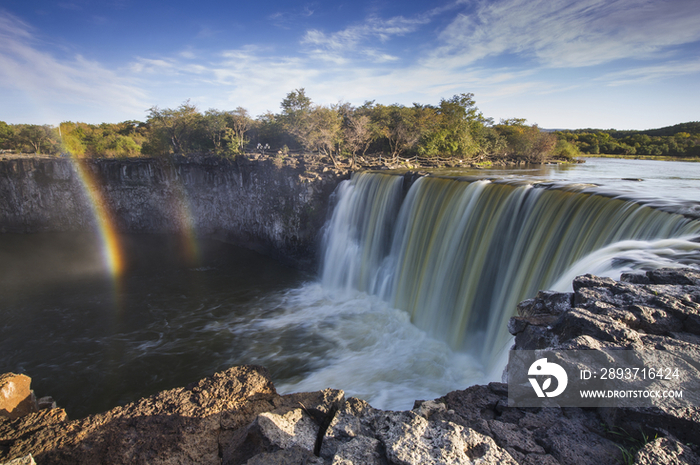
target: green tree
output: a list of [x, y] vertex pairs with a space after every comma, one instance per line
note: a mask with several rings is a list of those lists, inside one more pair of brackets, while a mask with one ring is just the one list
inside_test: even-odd
[[356, 153], [361, 152], [363, 157], [373, 140], [374, 136], [369, 115], [355, 111], [347, 113], [344, 119], [343, 138], [351, 154], [353, 167], [356, 163]]
[[[422, 140], [419, 149], [420, 153], [427, 156], [436, 156], [470, 158], [498, 145], [498, 138], [496, 134], [485, 129], [486, 124], [491, 125], [492, 121], [484, 117], [478, 109], [471, 93], [461, 93], [449, 99], [441, 99], [439, 107], [415, 107], [421, 108], [423, 117], [419, 123]], [[484, 148], [479, 144], [485, 144]]]
[[311, 117], [312, 109], [312, 101], [305, 93], [305, 89], [301, 88], [288, 93], [286, 97], [281, 103], [282, 113], [279, 117], [279, 121], [286, 132], [292, 136], [297, 145], [304, 147], [308, 146], [311, 137], [312, 125]]
[[458, 156], [469, 157], [477, 152], [478, 148], [472, 134], [473, 127], [477, 125], [481, 115], [478, 110], [473, 99], [473, 94], [470, 93], [456, 95], [447, 100], [441, 100], [439, 108], [439, 113], [441, 117], [441, 129], [444, 133], [442, 140], [441, 152], [450, 157]]
[[496, 126], [496, 130], [505, 138], [506, 142], [505, 155], [512, 156], [521, 159], [530, 163], [542, 163], [555, 147], [557, 139], [554, 134], [540, 130], [537, 125], [529, 126], [525, 124], [526, 120], [514, 118], [515, 119], [501, 120], [500, 124]]
[[202, 119], [202, 124], [205, 136], [212, 144], [215, 153], [219, 154], [223, 152], [222, 143], [227, 134], [227, 113], [214, 109], [208, 109], [205, 113]]
[[414, 108], [408, 108], [404, 106], [395, 104], [390, 106], [377, 105], [373, 108], [372, 117], [377, 135], [385, 140], [388, 146], [390, 155], [393, 161], [397, 162], [399, 156], [415, 147], [420, 138], [420, 133], [417, 126], [417, 113]]
[[61, 139], [61, 151], [75, 157], [84, 157], [87, 150], [87, 145], [85, 139], [85, 132], [81, 124], [68, 121], [60, 123], [59, 127]]
[[29, 151], [38, 154], [45, 153], [49, 154], [56, 153], [60, 147], [58, 134], [56, 129], [48, 125], [23, 124], [25, 125], [19, 125], [18, 141], [22, 148], [22, 151]]
[[245, 146], [250, 140], [247, 135], [254, 125], [254, 122], [249, 115], [248, 112], [245, 108], [239, 106], [234, 110], [227, 113], [227, 124], [230, 130], [228, 134], [231, 150], [235, 149], [235, 153], [243, 153]]
[[495, 128], [483, 125], [480, 125], [472, 130], [472, 136], [475, 141], [476, 151], [476, 155], [483, 157], [491, 155], [495, 155], [503, 152], [507, 145], [507, 141]]
[[151, 136], [148, 142], [148, 152], [155, 155], [161, 155], [169, 153], [186, 154], [196, 149], [198, 132], [201, 115], [195, 106], [188, 100], [175, 109], [160, 109], [156, 106], [149, 109], [148, 121], [151, 131]]
[[334, 155], [335, 149], [341, 140], [341, 126], [342, 120], [337, 109], [333, 107], [317, 106], [309, 114], [306, 123], [306, 130], [301, 134], [303, 146], [310, 150], [318, 151], [331, 158], [332, 161], [337, 168], [338, 165], [337, 159]]
[[116, 158], [123, 158], [139, 156], [141, 152], [141, 147], [131, 137], [122, 135], [115, 132], [111, 132], [96, 140], [89, 150], [93, 157]]
[[0, 150], [9, 150], [13, 149], [16, 145], [16, 136], [14, 126], [10, 125], [3, 121], [0, 121]]
[[285, 130], [285, 127], [281, 120], [281, 116], [268, 111], [264, 114], [259, 116], [256, 118], [252, 133], [252, 139], [254, 144], [268, 144], [273, 147], [280, 147], [288, 142], [286, 139], [288, 136]]
[[310, 112], [312, 108], [312, 101], [306, 94], [304, 88], [300, 88], [288, 93], [281, 103], [281, 107], [284, 115], [306, 114]]
[[59, 124], [59, 131], [61, 142], [61, 152], [70, 154], [75, 157], [120, 158], [140, 156], [142, 143], [146, 140], [144, 123], [132, 121], [114, 124], [106, 123], [95, 125], [79, 122], [69, 122]]
[[563, 138], [558, 138], [556, 143], [551, 153], [552, 157], [565, 160], [570, 161], [581, 155], [579, 149], [572, 143]]

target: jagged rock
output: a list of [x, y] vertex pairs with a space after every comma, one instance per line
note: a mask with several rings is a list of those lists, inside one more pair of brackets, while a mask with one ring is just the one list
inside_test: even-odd
[[557, 316], [567, 311], [572, 307], [573, 293], [561, 293], [550, 291], [539, 291], [535, 298], [525, 300], [517, 305], [517, 311], [520, 316], [525, 317], [532, 317], [538, 315], [548, 315]]
[[15, 419], [0, 418], [0, 448], [2, 448], [2, 444], [10, 444], [15, 442], [24, 435], [29, 435], [36, 431], [40, 431], [48, 428], [58, 423], [64, 422], [67, 418], [66, 412], [62, 409], [50, 409], [31, 414]]
[[513, 464], [517, 463], [506, 451], [498, 447], [492, 439], [471, 429], [446, 421], [431, 422], [413, 412], [382, 412], [375, 417], [374, 426], [377, 435], [386, 448], [388, 461], [399, 465], [454, 463], [490, 463]]
[[700, 286], [700, 271], [687, 268], [664, 268], [666, 269], [651, 270], [643, 274], [635, 273], [624, 273], [621, 277], [620, 281], [638, 284], [659, 284], [682, 285], [687, 285]]
[[625, 347], [630, 347], [634, 346], [641, 347], [641, 342], [639, 334], [609, 315], [599, 314], [595, 314], [583, 308], [575, 308], [560, 317], [552, 329], [555, 335], [558, 336], [560, 341], [566, 341], [583, 334], [589, 335], [594, 338], [606, 342], [610, 342]]
[[445, 412], [446, 408], [445, 404], [439, 402], [433, 401], [423, 401], [421, 402], [416, 402], [418, 405], [414, 407], [414, 411], [419, 415], [428, 420], [430, 420], [430, 417], [435, 413]]
[[[603, 277], [599, 277], [594, 275], [588, 274], [584, 274], [586, 275], [577, 276], [572, 283], [575, 294], [577, 292], [582, 288], [608, 288], [615, 287], [618, 282], [611, 278]], [[577, 304], [576, 302], [573, 303]]]
[[589, 464], [614, 463], [614, 459], [620, 457], [620, 452], [615, 443], [605, 437], [606, 432], [596, 412], [579, 409], [535, 409], [507, 407], [507, 386], [500, 383], [491, 383], [487, 386], [473, 386], [463, 391], [454, 391], [441, 398], [449, 410], [441, 418], [470, 427], [492, 438], [498, 446], [504, 449], [519, 463]]
[[13, 419], [38, 411], [34, 394], [30, 388], [31, 380], [28, 376], [21, 374], [8, 373], [0, 375], [0, 416], [7, 417]]
[[664, 435], [669, 433], [682, 440], [689, 442], [697, 442], [698, 438], [697, 432], [700, 425], [700, 410], [696, 406], [690, 407], [673, 407], [661, 402], [657, 406], [644, 408], [640, 407], [634, 408], [630, 407], [622, 408], [599, 408], [599, 416], [606, 424], [616, 426], [627, 431], [643, 431]]
[[[245, 366], [232, 368], [185, 388], [173, 389], [105, 413], [73, 421], [50, 421], [42, 429], [30, 424], [21, 429], [17, 428], [6, 451], [0, 450], [0, 459], [22, 456], [31, 452], [40, 463], [74, 464], [113, 463], [219, 463], [220, 438], [223, 427], [222, 412], [226, 410], [237, 416], [236, 420], [227, 417], [228, 425], [249, 424], [261, 410], [271, 410], [272, 400], [277, 395], [265, 369], [261, 367]], [[31, 416], [46, 420], [50, 415], [52, 420], [58, 420], [56, 410], [45, 410]]]
[[576, 408], [560, 409], [546, 408], [535, 414], [527, 414], [518, 423], [520, 427], [531, 430], [539, 444], [562, 465], [598, 465], [602, 463], [614, 463], [622, 458], [620, 451], [615, 443], [604, 437], [605, 432], [600, 423], [595, 413]]
[[488, 420], [495, 418], [498, 414], [497, 410], [499, 405], [507, 400], [507, 390], [505, 395], [490, 387], [498, 383], [492, 383], [487, 386], [472, 386], [462, 391], [454, 391], [449, 393], [438, 400], [446, 405], [448, 411], [442, 416], [437, 417], [463, 425], [471, 428], [482, 434], [490, 435], [491, 431], [488, 425]]
[[563, 314], [568, 313], [572, 306], [573, 294], [569, 293], [560, 293], [548, 291], [539, 291], [535, 298], [522, 301], [517, 307], [518, 316], [509, 319], [508, 328], [509, 332], [516, 337], [516, 347], [523, 349], [527, 348], [531, 350], [540, 349], [551, 346], [553, 335], [549, 327]]
[[316, 457], [308, 450], [294, 446], [288, 449], [278, 450], [274, 452], [267, 452], [261, 453], [253, 457], [246, 462], [246, 465], [298, 465], [302, 464], [309, 465], [317, 464], [321, 465], [324, 464], [323, 459]]
[[522, 455], [527, 454], [539, 454], [544, 455], [546, 452], [544, 448], [536, 442], [534, 434], [529, 430], [513, 423], [502, 422], [497, 420], [488, 420], [489, 428], [496, 439], [498, 445], [506, 449], [512, 456], [514, 451]]
[[[267, 412], [261, 413], [247, 429], [244, 442], [236, 445], [236, 448], [258, 453], [246, 463], [254, 463], [262, 457], [266, 457], [265, 461], [258, 463], [302, 463], [297, 460], [307, 460], [312, 456], [317, 434], [317, 428], [313, 420], [305, 414], [301, 408], [296, 408], [282, 414]], [[273, 461], [269, 451], [280, 451], [295, 451], [292, 455], [279, 454]], [[240, 463], [241, 457], [237, 454], [232, 454], [232, 463]]]
[[[350, 455], [355, 454], [354, 450], [362, 444], [370, 444], [372, 448], [371, 456], [379, 454], [385, 462], [384, 446], [379, 441], [375, 442], [376, 438], [373, 428], [372, 422], [378, 410], [374, 409], [365, 401], [354, 398], [347, 398], [335, 416], [325, 437], [320, 455], [330, 462], [342, 458], [346, 464], [351, 460]], [[367, 439], [371, 439], [368, 443]]]
[[515, 336], [522, 332], [526, 329], [529, 324], [528, 318], [516, 317], [512, 317], [509, 321], [507, 326], [509, 333]]
[[635, 464], [640, 465], [655, 465], [659, 464], [672, 465], [700, 465], [700, 457], [696, 454], [688, 447], [675, 440], [664, 438], [659, 438], [646, 444], [643, 448], [639, 450], [635, 456]]
[[[590, 275], [578, 276], [574, 281], [573, 308], [561, 312], [561, 307], [549, 309], [547, 305], [540, 306], [536, 312], [530, 312], [527, 317], [515, 317], [509, 326], [516, 333], [515, 349], [608, 349], [637, 348], [640, 366], [658, 366], [657, 354], [648, 350], [661, 350], [673, 352], [681, 350], [685, 353], [700, 353], [700, 285], [700, 271], [689, 269], [661, 269], [647, 272], [643, 275], [627, 274], [622, 282]], [[668, 400], [656, 403], [654, 408], [599, 408], [596, 413], [605, 424], [631, 431], [641, 430], [663, 434], [670, 433], [683, 440], [696, 441], [693, 431], [700, 427], [700, 410], [695, 406], [681, 407]], [[700, 374], [695, 360], [684, 371], [690, 384], [700, 382]], [[541, 325], [542, 315], [557, 318], [550, 326]], [[533, 302], [521, 304], [522, 308], [533, 308]]]
[[309, 415], [309, 411], [329, 412], [334, 404], [342, 403], [344, 399], [343, 391], [327, 389], [311, 393], [300, 393], [283, 396], [276, 396], [270, 400], [268, 408], [246, 422], [229, 426], [219, 440], [223, 456], [223, 463], [242, 464], [256, 456], [282, 449], [294, 448], [309, 454], [313, 455], [320, 425]]
[[27, 454], [29, 455], [15, 459], [0, 465], [36, 465], [36, 463], [33, 458], [31, 454]]
[[383, 452], [383, 447], [380, 441], [371, 437], [361, 436], [352, 439], [340, 445], [332, 459], [332, 465], [354, 465], [358, 464], [375, 465], [384, 465], [387, 463]]

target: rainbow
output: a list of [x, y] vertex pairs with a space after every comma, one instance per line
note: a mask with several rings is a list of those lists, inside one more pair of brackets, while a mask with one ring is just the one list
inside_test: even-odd
[[[84, 190], [88, 197], [98, 229], [101, 241], [103, 258], [106, 266], [116, 283], [118, 290], [120, 286], [120, 279], [125, 269], [125, 256], [115, 224], [114, 217], [104, 196], [104, 191], [86, 159], [72, 155], [72, 162], [82, 184]], [[195, 220], [191, 210], [186, 190], [182, 182], [177, 182], [172, 185], [174, 192], [170, 199], [170, 207], [176, 222], [177, 233], [180, 238], [180, 250], [185, 263], [192, 268], [200, 265], [200, 253], [195, 230]]]
[[199, 267], [200, 257], [199, 247], [195, 231], [195, 221], [188, 198], [186, 191], [182, 182], [178, 182], [175, 186], [175, 194], [172, 200], [172, 205], [176, 212], [175, 218], [177, 218], [178, 226], [178, 231], [180, 238], [183, 258], [189, 267]]
[[102, 244], [102, 252], [105, 265], [115, 281], [118, 284], [124, 270], [125, 261], [123, 251], [112, 215], [106, 202], [102, 191], [99, 186], [96, 177], [84, 159], [72, 156], [72, 162], [90, 202], [94, 217], [96, 221]]

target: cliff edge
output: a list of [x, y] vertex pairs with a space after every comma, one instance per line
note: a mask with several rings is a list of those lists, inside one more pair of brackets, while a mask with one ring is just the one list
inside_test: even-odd
[[318, 263], [319, 233], [326, 220], [331, 194], [339, 183], [350, 176], [349, 172], [324, 168], [314, 157], [302, 155], [282, 158], [261, 158], [256, 153], [234, 159], [177, 157], [158, 159], [92, 159], [28, 158], [0, 161], [0, 233], [20, 233], [89, 231], [97, 229], [96, 208], [113, 230], [130, 233], [182, 234], [211, 237], [260, 252], [296, 268], [310, 270]]

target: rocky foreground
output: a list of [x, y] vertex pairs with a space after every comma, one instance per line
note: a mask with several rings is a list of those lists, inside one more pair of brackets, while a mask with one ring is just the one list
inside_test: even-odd
[[[367, 403], [334, 390], [278, 396], [264, 367], [240, 365], [186, 387], [169, 390], [85, 419], [68, 420], [66, 412], [43, 399], [41, 410], [29, 390], [28, 378], [9, 374], [0, 379], [0, 462], [52, 464], [128, 463], [133, 464], [429, 464], [593, 464], [626, 463], [649, 464], [700, 464], [700, 407], [672, 409], [660, 405], [654, 408], [516, 408], [507, 406], [507, 384], [497, 383], [471, 387], [431, 401], [417, 401], [414, 410], [399, 412], [376, 410]], [[515, 336], [515, 350], [550, 348], [574, 349], [617, 348], [698, 351], [696, 376], [700, 377], [700, 271], [665, 269], [638, 275], [624, 275], [621, 282], [587, 275], [574, 280], [574, 293], [541, 292], [537, 297], [521, 303], [508, 328]]]

